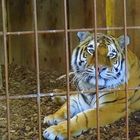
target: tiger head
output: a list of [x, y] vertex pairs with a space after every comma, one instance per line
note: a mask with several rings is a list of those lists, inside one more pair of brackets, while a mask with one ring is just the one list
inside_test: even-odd
[[80, 41], [79, 45], [75, 48], [72, 54], [72, 58], [71, 62], [72, 68], [75, 74], [75, 78], [78, 85], [81, 90], [88, 90], [96, 87], [96, 67], [95, 47], [97, 47], [97, 51], [96, 49], [98, 60], [97, 72], [98, 78], [98, 86], [100, 89], [107, 88], [114, 88], [125, 83], [125, 55], [124, 51], [125, 43], [125, 41], [127, 46], [129, 43], [129, 37], [120, 36], [119, 38], [114, 38], [113, 36], [107, 35], [101, 33], [97, 33], [97, 44], [95, 44], [95, 39], [94, 34], [87, 32], [78, 32], [77, 35]]

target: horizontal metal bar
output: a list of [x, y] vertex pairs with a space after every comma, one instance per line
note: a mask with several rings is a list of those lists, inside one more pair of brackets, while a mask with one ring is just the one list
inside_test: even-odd
[[[59, 30], [55, 29], [57, 30], [38, 30], [37, 32], [38, 34], [53, 33], [64, 33], [65, 30], [63, 29], [57, 29]], [[32, 31], [14, 31], [12, 32], [13, 31], [10, 32], [5, 33], [8, 35], [21, 35], [30, 34], [34, 34], [34, 31], [30, 30]], [[124, 30], [124, 27], [99, 27], [98, 26], [97, 31], [115, 30]], [[92, 31], [95, 29], [93, 28], [78, 28], [80, 29], [76, 28], [78, 29], [69, 29], [66, 31], [70, 32], [85, 31]], [[132, 30], [133, 29], [140, 29], [140, 26], [127, 26], [126, 29]], [[4, 34], [2, 33], [4, 32], [0, 31], [0, 36]]]
[[[40, 97], [47, 97], [60, 96], [64, 96], [68, 93], [65, 91], [63, 92], [58, 93], [60, 92], [52, 92], [44, 93], [40, 93]], [[32, 93], [34, 94], [24, 95], [19, 95], [9, 96], [9, 99], [15, 99], [30, 98], [37, 98], [38, 97], [37, 93]], [[83, 93], [83, 94], [96, 92], [96, 90], [88, 90], [86, 91], [70, 91], [69, 94], [72, 95], [77, 94], [77, 92], [79, 92]], [[109, 89], [103, 90], [105, 89], [101, 90], [97, 90], [100, 92], [112, 92], [121, 91], [125, 91], [125, 87], [124, 89]], [[134, 90], [140, 90], [140, 87], [134, 87], [136, 88], [131, 87], [133, 88], [128, 88], [128, 92]], [[0, 100], [2, 100], [6, 99], [6, 96], [0, 96]]]

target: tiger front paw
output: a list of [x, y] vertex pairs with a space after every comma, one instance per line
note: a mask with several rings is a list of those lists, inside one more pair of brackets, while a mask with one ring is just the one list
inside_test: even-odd
[[46, 129], [45, 131], [44, 129], [43, 136], [46, 140], [66, 140], [67, 138], [67, 129], [65, 125], [53, 125], [55, 126], [51, 126]]
[[63, 121], [65, 119], [58, 117], [56, 117], [56, 116], [52, 114], [53, 115], [46, 116], [44, 119], [44, 124], [46, 124], [50, 126], [51, 125], [57, 125], [58, 123]]

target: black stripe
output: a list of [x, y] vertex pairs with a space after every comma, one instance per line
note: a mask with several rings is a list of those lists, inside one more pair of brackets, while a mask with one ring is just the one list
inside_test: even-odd
[[[80, 112], [82, 110], [80, 109], [78, 104], [76, 100], [72, 99], [72, 101], [76, 104], [77, 108], [77, 110], [78, 108]], [[76, 108], [76, 107], [75, 106], [75, 108]]]
[[78, 101], [80, 105], [81, 109], [81, 111], [85, 110], [81, 107], [83, 106], [80, 101], [79, 99], [81, 98], [79, 96], [82, 94], [78, 94]]
[[134, 98], [137, 91], [138, 90], [135, 90], [133, 96], [132, 96], [127, 100], [131, 102], [132, 99], [133, 101], [133, 97]]
[[80, 48], [78, 46], [76, 49], [75, 55], [75, 59], [74, 63], [76, 67], [76, 70], [80, 70], [79, 69], [77, 66], [78, 53]]
[[135, 93], [139, 90], [137, 89], [133, 91], [135, 92], [133, 93]]
[[84, 102], [90, 106], [90, 103], [87, 97], [85, 96], [87, 95], [81, 94], [82, 98], [83, 98]]
[[[134, 100], [132, 104], [140, 100], [140, 97], [138, 98], [135, 100]], [[135, 96], [136, 92], [140, 91], [137, 89], [134, 91], [134, 94]], [[140, 86], [139, 84], [138, 86]]]
[[140, 100], [140, 97], [135, 100], [132, 102], [134, 103]]
[[89, 94], [91, 98], [91, 101], [89, 103], [90, 105], [95, 97], [96, 92], [94, 92]]
[[89, 83], [91, 79], [94, 79], [94, 76], [89, 75], [88, 77], [87, 75], [86, 82]]
[[74, 116], [76, 117], [76, 121], [78, 124], [78, 115]]
[[81, 60], [82, 55], [83, 53], [83, 49], [85, 48], [81, 48], [80, 52], [79, 50], [80, 55], [79, 53], [80, 58], [80, 62], [83, 62], [83, 60]]
[[113, 101], [108, 101], [101, 103], [103, 104], [114, 103], [121, 100], [125, 99], [125, 96], [124, 98], [112, 100]]
[[130, 67], [131, 67], [131, 69], [135, 66], [135, 62], [133, 63], [132, 63]]
[[[117, 70], [120, 65], [121, 65], [121, 68], [118, 70], [121, 71], [123, 67], [124, 58], [122, 58], [122, 60], [117, 61], [118, 63]], [[120, 59], [121, 59], [121, 58], [120, 57]]]
[[[104, 94], [100, 96], [99, 95], [99, 99], [104, 96], [109, 95], [107, 94], [112, 94], [114, 92], [109, 92]], [[96, 99], [94, 103], [95, 105], [96, 103]]]
[[[125, 99], [125, 97], [124, 97], [120, 99], [116, 99], [109, 101], [103, 102], [102, 104], [114, 103], [114, 102]], [[99, 99], [110, 94], [114, 94], [114, 92], [109, 92], [107, 93], [106, 93], [100, 96]]]
[[88, 127], [88, 118], [85, 112], [82, 112], [85, 117], [86, 127], [87, 129]]

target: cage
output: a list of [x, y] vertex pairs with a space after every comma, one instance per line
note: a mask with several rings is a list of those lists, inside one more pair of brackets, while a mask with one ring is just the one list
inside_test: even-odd
[[[0, 70], [0, 139], [5, 140], [11, 140], [28, 139], [39, 140], [43, 139], [42, 135], [43, 131], [47, 127], [43, 123], [43, 118], [48, 115], [56, 111], [61, 106], [53, 102], [52, 97], [60, 95], [66, 95], [67, 105], [67, 113], [68, 117], [67, 122], [67, 139], [87, 139], [91, 140], [96, 139], [110, 140], [121, 139], [140, 139], [140, 125], [138, 125], [140, 119], [139, 112], [132, 113], [128, 117], [128, 98], [127, 93], [131, 90], [139, 90], [139, 86], [129, 89], [126, 82], [124, 91], [126, 94], [126, 112], [125, 116], [114, 123], [100, 128], [99, 101], [97, 95], [97, 129], [91, 129], [75, 138], [72, 137], [70, 131], [70, 95], [78, 92], [72, 82], [71, 73], [71, 55], [73, 50], [79, 42], [76, 35], [77, 31], [87, 31], [94, 32], [96, 37], [97, 32], [114, 35], [116, 37], [122, 34], [130, 36], [131, 40], [129, 47], [140, 59], [139, 41], [140, 33], [140, 12], [139, 8], [140, 4], [140, 0], [69, 0], [4, 0], [0, 0]], [[98, 86], [95, 87], [98, 96], [99, 91]], [[140, 72], [136, 71], [136, 75]]]

